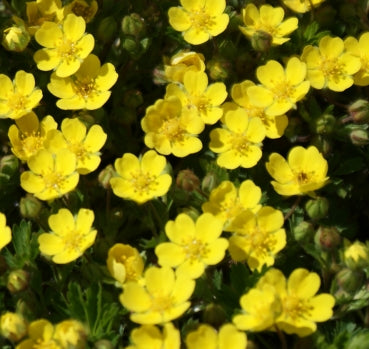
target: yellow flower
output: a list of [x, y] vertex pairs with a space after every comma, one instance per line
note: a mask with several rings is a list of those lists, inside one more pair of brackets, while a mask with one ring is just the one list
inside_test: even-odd
[[236, 261], [241, 261], [245, 260], [252, 271], [256, 269], [260, 272], [264, 265], [270, 266], [274, 264], [275, 255], [286, 246], [286, 234], [283, 228], [284, 220], [282, 212], [271, 207], [265, 206], [255, 213], [249, 210], [237, 216], [233, 222], [233, 230], [234, 234], [229, 238], [229, 249], [232, 259]]
[[160, 268], [156, 267], [149, 267], [144, 274], [144, 285], [136, 282], [127, 282], [124, 286], [124, 290], [119, 299], [123, 306], [132, 312], [130, 316], [131, 321], [141, 324], [162, 324], [180, 317], [190, 306], [190, 302], [188, 300], [191, 296], [195, 287], [195, 281], [187, 277], [183, 274], [176, 274], [171, 268], [165, 267]]
[[309, 11], [313, 8], [318, 7], [321, 3], [325, 1], [326, 0], [282, 0], [285, 5], [294, 11], [300, 13], [304, 13]]
[[271, 38], [272, 45], [281, 45], [291, 39], [285, 37], [298, 28], [298, 20], [295, 16], [283, 21], [284, 15], [284, 11], [282, 7], [273, 7], [270, 5], [262, 5], [259, 10], [254, 4], [250, 3], [241, 11], [245, 27], [241, 26], [239, 28], [244, 35], [250, 39], [256, 34], [260, 32], [267, 33]]
[[233, 324], [227, 323], [220, 327], [218, 332], [211, 326], [207, 324], [200, 324], [198, 328], [195, 331], [191, 331], [186, 337], [185, 342], [188, 349], [230, 349], [228, 348], [237, 349], [243, 349], [247, 347], [247, 337], [245, 333], [238, 331], [236, 327]]
[[59, 197], [71, 191], [77, 186], [79, 179], [79, 175], [76, 171], [76, 156], [70, 151], [66, 149], [62, 149], [54, 154], [45, 149], [41, 149], [38, 153], [30, 158], [27, 163], [29, 167], [30, 171], [23, 172], [20, 177], [21, 187], [28, 192], [33, 194], [41, 200], [51, 200]]
[[362, 86], [369, 86], [369, 32], [365, 32], [360, 36], [359, 40], [353, 37], [348, 37], [344, 40], [344, 44], [346, 51], [356, 57], [360, 58], [361, 63], [361, 67], [359, 71], [355, 73], [353, 77], [355, 85]]
[[65, 15], [69, 14], [70, 13], [74, 13], [75, 15], [83, 17], [83, 18], [87, 24], [88, 23], [93, 19], [96, 14], [98, 9], [98, 5], [96, 0], [94, 0], [87, 2], [83, 0], [73, 0], [72, 2], [65, 6]]
[[192, 112], [182, 108], [182, 104], [178, 97], [172, 96], [165, 99], [158, 99], [155, 104], [147, 108], [145, 116], [141, 121], [141, 127], [146, 134], [144, 140], [146, 145], [150, 148], [154, 148], [160, 153], [164, 155], [172, 154], [178, 157], [184, 157], [190, 154], [200, 151], [202, 147], [202, 142], [195, 136], [202, 132], [204, 128], [204, 123], [198, 116]]
[[27, 161], [32, 156], [45, 147], [45, 142], [51, 130], [56, 130], [57, 124], [51, 115], [47, 115], [40, 123], [36, 114], [31, 112], [16, 120], [16, 125], [11, 125], [8, 132], [9, 139], [12, 146], [11, 150], [20, 160]]
[[23, 316], [19, 314], [11, 312], [4, 312], [0, 317], [0, 336], [7, 338], [13, 342], [17, 342], [23, 338], [27, 333], [27, 323]]
[[259, 202], [261, 198], [261, 189], [250, 180], [245, 180], [240, 184], [239, 188], [236, 188], [232, 181], [224, 181], [217, 187], [212, 190], [209, 197], [209, 201], [205, 202], [202, 206], [203, 212], [208, 212], [215, 216], [217, 219], [222, 221], [224, 225], [223, 229], [226, 231], [232, 231], [233, 221], [244, 212], [250, 210], [257, 212], [261, 206]]
[[190, 1], [186, 0], [180, 0], [182, 7], [171, 7], [168, 12], [170, 25], [176, 30], [182, 32], [185, 41], [191, 44], [196, 45], [201, 44], [218, 35], [224, 31], [228, 25], [229, 19], [228, 14], [223, 13], [226, 6], [226, 0], [194, 0]]
[[279, 298], [275, 291], [274, 287], [270, 285], [264, 285], [266, 286], [252, 288], [245, 294], [240, 297], [240, 304], [243, 311], [239, 314], [234, 316], [232, 320], [237, 328], [244, 331], [262, 331], [267, 330], [273, 326], [277, 315], [281, 312], [281, 306]]
[[261, 143], [265, 137], [265, 129], [260, 118], [249, 118], [246, 111], [242, 108], [238, 108], [225, 113], [223, 124], [223, 128], [217, 128], [212, 130], [210, 134], [210, 142], [209, 147], [213, 152], [218, 153], [217, 164], [221, 167], [229, 169], [234, 169], [239, 167], [248, 168], [255, 166], [262, 156]]
[[331, 317], [333, 313], [332, 309], [335, 303], [335, 299], [331, 294], [325, 293], [317, 295], [316, 294], [320, 286], [320, 278], [318, 274], [309, 271], [303, 268], [298, 268], [292, 272], [288, 279], [285, 292], [279, 293], [282, 306], [282, 312], [276, 320], [276, 324], [278, 328], [289, 334], [294, 333], [301, 337], [309, 335], [316, 331], [316, 322], [322, 322], [326, 321]]
[[143, 325], [138, 328], [133, 329], [130, 336], [132, 344], [124, 348], [127, 349], [180, 349], [180, 332], [170, 322], [165, 324], [164, 323], [162, 333], [159, 328], [153, 325]]
[[67, 110], [76, 110], [81, 109], [94, 110], [103, 106], [107, 102], [112, 92], [108, 90], [117, 82], [118, 75], [113, 64], [107, 63], [101, 66], [99, 58], [91, 53], [83, 62], [75, 73], [69, 77], [59, 77], [56, 72], [51, 75], [50, 82], [47, 86], [48, 90], [59, 99], [56, 104], [60, 109]]
[[16, 349], [21, 349], [44, 348], [63, 349], [63, 347], [57, 343], [57, 341], [53, 338], [54, 332], [54, 327], [48, 320], [44, 319], [39, 319], [39, 320], [32, 321], [28, 327], [28, 334], [29, 338], [26, 339], [16, 346]]
[[35, 80], [33, 75], [22, 70], [20, 70], [15, 75], [13, 82], [11, 81], [9, 77], [3, 74], [0, 74], [0, 118], [6, 118], [17, 119], [28, 113], [37, 106], [42, 98], [42, 92], [39, 88], [35, 88]]
[[54, 338], [62, 348], [81, 349], [86, 348], [86, 342], [87, 334], [86, 330], [83, 325], [83, 324], [76, 320], [71, 319], [69, 320], [65, 320], [59, 323], [55, 326], [54, 333]]
[[97, 231], [92, 229], [92, 225], [94, 218], [94, 213], [92, 210], [81, 208], [76, 216], [73, 216], [71, 212], [67, 209], [62, 208], [55, 214], [49, 216], [48, 221], [50, 227], [52, 231], [49, 233], [43, 233], [38, 237], [39, 247], [42, 254], [52, 257], [52, 262], [59, 264], [65, 264], [73, 261], [82, 256], [86, 249], [93, 245], [96, 237]]
[[0, 250], [10, 242], [12, 238], [11, 231], [10, 227], [6, 226], [6, 216], [2, 213], [0, 211]]
[[219, 82], [208, 85], [208, 76], [203, 72], [198, 72], [190, 70], [184, 73], [183, 81], [183, 85], [179, 85], [176, 83], [172, 83], [167, 86], [165, 99], [171, 96], [176, 96], [181, 100], [182, 108], [185, 108], [199, 116], [204, 123], [209, 124], [214, 124], [223, 116], [223, 110], [219, 107], [223, 103], [227, 96], [226, 86], [223, 83]]
[[3, 36], [1, 44], [7, 50], [15, 52], [21, 52], [25, 50], [28, 45], [31, 38], [23, 20], [17, 16], [13, 16], [12, 19], [14, 23], [12, 26], [7, 28], [3, 30]]
[[94, 37], [90, 34], [85, 33], [86, 24], [83, 18], [69, 13], [60, 25], [52, 22], [44, 22], [40, 29], [35, 33], [35, 39], [44, 48], [37, 51], [33, 56], [38, 68], [43, 71], [55, 70], [56, 75], [60, 77], [66, 77], [75, 73], [80, 67], [81, 63], [90, 53], [94, 46]]
[[45, 21], [59, 23], [63, 20], [64, 16], [64, 10], [62, 7], [62, 2], [59, 0], [39, 0], [35, 1], [26, 2], [26, 10], [28, 22], [28, 30], [31, 35], [34, 35], [35, 33]]
[[107, 264], [108, 269], [110, 273], [118, 282], [121, 285], [128, 281], [138, 281], [141, 277], [144, 267], [144, 262], [137, 249], [129, 245], [118, 243], [109, 249], [108, 253]]
[[306, 64], [302, 62], [297, 57], [293, 57], [288, 60], [285, 70], [280, 63], [274, 60], [270, 60], [264, 65], [257, 68], [256, 75], [262, 86], [252, 86], [248, 88], [248, 95], [252, 103], [256, 105], [264, 106], [269, 103], [265, 110], [266, 114], [271, 116], [282, 115], [291, 109], [296, 107], [296, 103], [302, 99], [308, 92], [310, 88], [310, 83], [305, 80], [306, 76]]
[[168, 81], [183, 83], [183, 77], [185, 72], [190, 71], [204, 71], [205, 69], [204, 56], [200, 53], [195, 52], [191, 51], [181, 51], [176, 54], [170, 59], [169, 64], [164, 66], [164, 70], [165, 76]]
[[369, 266], [369, 249], [367, 245], [359, 241], [356, 241], [351, 244], [350, 245], [345, 247], [344, 252], [343, 250], [344, 261], [347, 266], [352, 269], [361, 269], [366, 267]]
[[160, 156], [155, 151], [151, 150], [145, 153], [141, 158], [137, 158], [134, 154], [127, 153], [115, 161], [115, 166], [118, 176], [111, 179], [110, 182], [114, 194], [122, 198], [132, 200], [140, 204], [144, 203], [156, 197], [165, 195], [169, 189], [172, 179], [170, 175], [165, 172], [166, 160], [164, 156]]
[[174, 221], [168, 221], [164, 229], [170, 241], [161, 243], [155, 248], [155, 254], [157, 255], [159, 264], [164, 267], [175, 267], [177, 274], [182, 273], [187, 276], [194, 279], [199, 277], [204, 273], [206, 266], [218, 264], [224, 258], [226, 250], [228, 246], [228, 241], [224, 238], [220, 238], [223, 224], [210, 213], [205, 213], [199, 216], [195, 223], [190, 216], [183, 213], [178, 215]]
[[[231, 93], [232, 98], [237, 105], [245, 109], [249, 117], [255, 117], [260, 118], [265, 128], [266, 136], [267, 137], [272, 139], [279, 138], [283, 135], [286, 128], [288, 124], [288, 119], [286, 115], [270, 115], [266, 114], [265, 109], [270, 105], [270, 101], [268, 99], [264, 100], [264, 105], [262, 100], [258, 100], [258, 104], [254, 104], [248, 93], [249, 88], [256, 85], [252, 81], [246, 80], [240, 83], [237, 83], [232, 86]], [[227, 102], [227, 108], [237, 109], [237, 106]]]
[[62, 120], [61, 128], [61, 132], [56, 130], [50, 133], [48, 138], [47, 147], [48, 149], [56, 152], [60, 149], [65, 148], [69, 149], [73, 153], [75, 154], [77, 162], [76, 167], [77, 172], [84, 175], [96, 170], [99, 165], [101, 160], [100, 155], [101, 155], [100, 150], [106, 141], [107, 137], [101, 126], [95, 124], [90, 127], [88, 131], [84, 123], [77, 118], [70, 119], [66, 118]]
[[360, 58], [355, 56], [346, 50], [342, 38], [336, 37], [324, 36], [319, 42], [319, 47], [309, 45], [304, 48], [301, 58], [307, 64], [307, 79], [309, 80], [312, 87], [318, 89], [327, 88], [333, 91], [339, 92], [343, 91], [352, 86], [353, 82], [354, 82], [353, 75], [359, 71], [361, 67]]
[[269, 158], [269, 162], [266, 163], [267, 172], [276, 180], [271, 182], [275, 190], [278, 194], [286, 196], [312, 194], [315, 190], [319, 189], [325, 185], [329, 179], [327, 176], [328, 166], [327, 162], [315, 146], [310, 146], [306, 149], [300, 146], [293, 147], [288, 155], [287, 162], [279, 153], [272, 153]]

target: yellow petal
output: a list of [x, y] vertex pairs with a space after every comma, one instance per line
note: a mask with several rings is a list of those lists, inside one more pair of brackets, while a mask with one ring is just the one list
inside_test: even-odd
[[171, 7], [168, 11], [169, 21], [170, 25], [176, 30], [181, 32], [187, 30], [191, 25], [190, 17], [189, 17], [188, 13], [181, 8], [177, 7]]

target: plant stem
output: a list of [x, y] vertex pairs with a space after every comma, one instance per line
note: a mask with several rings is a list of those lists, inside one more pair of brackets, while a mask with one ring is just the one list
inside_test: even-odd
[[289, 219], [290, 217], [294, 212], [298, 206], [300, 202], [302, 197], [300, 196], [298, 196], [296, 200], [292, 206], [289, 212], [285, 215], [284, 220], [285, 221]]

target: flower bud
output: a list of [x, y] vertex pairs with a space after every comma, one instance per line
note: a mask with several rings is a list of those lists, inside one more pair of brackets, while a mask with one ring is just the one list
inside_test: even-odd
[[98, 181], [103, 188], [108, 189], [110, 188], [110, 180], [115, 174], [116, 173], [112, 164], [110, 164], [104, 168], [99, 174], [98, 177]]
[[104, 43], [107, 43], [113, 40], [114, 35], [117, 31], [118, 26], [114, 18], [115, 17], [110, 16], [109, 17], [105, 17], [99, 24], [97, 31], [97, 38]]
[[28, 193], [25, 197], [21, 198], [20, 203], [20, 212], [22, 216], [22, 217], [31, 219], [33, 218], [37, 218], [42, 208], [42, 203], [36, 198], [32, 195]]
[[314, 239], [314, 241], [317, 247], [321, 248], [323, 250], [331, 250], [337, 247], [341, 242], [341, 237], [338, 231], [335, 227], [326, 227], [320, 226], [316, 232]]
[[359, 241], [356, 241], [349, 246], [345, 248], [344, 253], [344, 261], [347, 267], [354, 270], [357, 269], [361, 269], [369, 266], [369, 250], [368, 246], [363, 243]]
[[137, 37], [142, 37], [145, 33], [146, 27], [145, 29], [145, 24], [144, 20], [140, 15], [136, 13], [131, 13], [133, 14], [128, 15], [123, 18], [121, 26], [122, 26], [122, 30], [124, 34], [133, 36], [139, 38]]
[[310, 222], [304, 221], [303, 221], [293, 228], [293, 234], [296, 240], [297, 241], [302, 243], [312, 241], [313, 236], [315, 231], [313, 226]]
[[201, 187], [204, 192], [210, 193], [218, 184], [218, 180], [216, 174], [212, 172], [210, 172], [206, 174], [202, 181], [201, 186]]
[[4, 337], [13, 342], [17, 342], [21, 340], [27, 333], [27, 323], [23, 317], [19, 314], [10, 312], [7, 312], [0, 316], [0, 336]]
[[184, 208], [181, 212], [182, 213], [186, 214], [195, 222], [196, 222], [201, 213], [195, 208], [191, 206], [191, 207]]
[[200, 181], [198, 177], [194, 174], [194, 172], [188, 169], [184, 169], [179, 172], [176, 178], [176, 184], [178, 188], [182, 189], [187, 192], [197, 191], [200, 187]]
[[323, 135], [331, 134], [334, 130], [336, 123], [336, 119], [333, 115], [329, 114], [322, 114], [315, 122], [315, 129], [316, 133]]
[[83, 17], [83, 18], [87, 24], [88, 23], [94, 18], [96, 14], [98, 9], [98, 5], [96, 0], [89, 1], [87, 2], [84, 0], [73, 0], [72, 2], [68, 4], [65, 8], [66, 12], [69, 13], [69, 11], [73, 12], [75, 15]]
[[340, 270], [337, 274], [335, 278], [335, 281], [339, 287], [348, 292], [353, 292], [356, 290], [358, 290], [362, 283], [363, 279], [363, 273], [360, 271], [351, 270], [350, 268], [345, 268]]
[[128, 90], [124, 93], [123, 98], [123, 102], [125, 106], [130, 108], [134, 109], [138, 107], [143, 104], [143, 98], [142, 93], [138, 90]]
[[211, 325], [215, 327], [218, 327], [222, 325], [227, 320], [227, 316], [222, 306], [215, 304], [208, 304], [205, 309], [203, 313], [203, 322], [204, 322]]
[[7, 156], [3, 156], [0, 161], [0, 170], [1, 172], [9, 175], [13, 175], [17, 170], [18, 172], [19, 162], [19, 161], [17, 157], [13, 155], [5, 155]]
[[130, 37], [127, 37], [123, 39], [122, 43], [122, 47], [131, 55], [138, 55], [140, 49], [140, 45], [134, 38]]
[[226, 60], [218, 57], [219, 58], [214, 58], [208, 61], [207, 66], [210, 78], [213, 80], [224, 80], [228, 78], [229, 76], [230, 63]]
[[7, 282], [7, 286], [8, 290], [12, 293], [16, 293], [24, 290], [28, 287], [29, 281], [29, 273], [26, 271], [22, 269], [18, 269], [13, 271], [9, 274]]
[[327, 216], [329, 208], [329, 202], [326, 198], [322, 197], [317, 197], [319, 198], [308, 200], [305, 205], [305, 209], [309, 217], [314, 220], [318, 220], [323, 218]]
[[54, 333], [54, 337], [58, 342], [61, 346], [63, 348], [77, 349], [81, 349], [86, 348], [86, 344], [87, 332], [82, 323], [73, 319], [65, 320], [59, 323], [55, 326]]
[[25, 27], [23, 20], [14, 16], [13, 18], [15, 25], [4, 30], [3, 33], [2, 45], [7, 51], [21, 52], [25, 50], [31, 38], [29, 33]]
[[363, 146], [369, 144], [369, 138], [368, 131], [363, 129], [355, 129], [350, 132], [349, 137], [353, 145], [359, 146]]
[[348, 112], [352, 119], [355, 123], [368, 123], [369, 121], [369, 102], [366, 100], [360, 99], [352, 103], [348, 108]]
[[94, 343], [94, 349], [113, 349], [115, 347], [112, 342], [108, 340], [103, 339], [98, 341]]
[[311, 140], [310, 144], [315, 146], [323, 155], [326, 155], [330, 153], [332, 149], [332, 142], [327, 138], [321, 135], [315, 135]]
[[272, 40], [273, 40], [272, 36], [268, 33], [261, 30], [257, 30], [251, 39], [251, 44], [253, 48], [257, 51], [261, 52], [265, 52], [269, 50], [272, 45]]

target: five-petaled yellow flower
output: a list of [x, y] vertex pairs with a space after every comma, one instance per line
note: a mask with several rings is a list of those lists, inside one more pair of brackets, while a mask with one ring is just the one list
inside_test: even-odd
[[226, 0], [180, 0], [182, 7], [171, 7], [168, 12], [170, 25], [176, 30], [182, 32], [184, 39], [189, 43], [195, 45], [199, 45], [220, 34], [226, 29], [229, 21], [229, 16], [224, 12], [226, 5]]
[[309, 80], [312, 87], [318, 89], [327, 88], [333, 91], [339, 92], [343, 91], [352, 86], [354, 82], [353, 75], [359, 71], [361, 67], [361, 59], [345, 49], [344, 41], [338, 37], [324, 36], [319, 42], [319, 47], [309, 45], [304, 48], [301, 58], [302, 61], [306, 62], [307, 68], [307, 79]]
[[288, 155], [287, 162], [279, 153], [272, 153], [269, 158], [269, 161], [265, 164], [269, 174], [276, 180], [271, 182], [275, 190], [278, 194], [286, 196], [311, 194], [325, 185], [329, 179], [327, 176], [328, 168], [328, 164], [322, 155], [315, 146], [310, 146], [306, 149], [301, 146], [297, 146], [292, 148]]
[[162, 324], [180, 317], [190, 306], [189, 300], [195, 288], [195, 281], [184, 274], [176, 274], [170, 267], [149, 267], [144, 274], [144, 283], [130, 281], [125, 284], [119, 299], [123, 306], [131, 312], [130, 318], [133, 322], [141, 324]]
[[244, 108], [238, 108], [235, 110], [230, 110], [224, 115], [223, 128], [217, 128], [212, 130], [210, 134], [210, 142], [209, 147], [213, 152], [218, 153], [217, 164], [221, 167], [229, 169], [234, 169], [239, 167], [248, 168], [255, 166], [262, 156], [262, 149], [261, 151], [262, 142], [265, 137], [265, 129], [260, 118], [250, 118]]
[[55, 23], [46, 21], [35, 34], [35, 39], [43, 48], [37, 51], [33, 56], [38, 68], [43, 71], [55, 70], [56, 75], [60, 77], [66, 77], [75, 73], [80, 67], [81, 63], [91, 52], [94, 46], [94, 37], [90, 34], [85, 33], [86, 24], [83, 18], [69, 13], [60, 25]]
[[92, 228], [94, 217], [94, 213], [92, 210], [81, 208], [75, 217], [68, 209], [61, 208], [57, 213], [50, 216], [48, 220], [49, 225], [52, 231], [49, 233], [43, 233], [38, 237], [39, 247], [42, 254], [52, 257], [52, 262], [59, 264], [65, 264], [73, 261], [82, 256], [86, 249], [93, 245], [96, 237], [97, 231]]
[[199, 216], [195, 223], [190, 216], [183, 213], [176, 217], [174, 221], [168, 221], [165, 227], [166, 234], [171, 241], [161, 243], [155, 248], [155, 252], [158, 257], [158, 261], [161, 266], [174, 267], [177, 273], [182, 273], [191, 278], [198, 278], [204, 273], [205, 269], [208, 265], [214, 265], [220, 262], [224, 258], [226, 250], [228, 246], [228, 242], [225, 238], [221, 238], [223, 223], [210, 213], [205, 213]]
[[274, 45], [280, 45], [288, 41], [290, 39], [285, 37], [298, 28], [298, 20], [295, 16], [283, 21], [284, 15], [284, 11], [282, 7], [273, 7], [270, 5], [262, 5], [259, 10], [253, 3], [249, 3], [242, 11], [242, 14], [244, 25], [239, 27], [241, 31], [246, 37], [251, 38], [261, 32], [270, 36], [271, 44]]
[[95, 55], [91, 54], [83, 61], [78, 70], [72, 76], [66, 77], [59, 77], [56, 72], [51, 75], [50, 82], [47, 86], [48, 90], [59, 99], [56, 104], [60, 109], [67, 110], [77, 110], [81, 109], [94, 110], [103, 106], [107, 102], [112, 92], [108, 90], [116, 83], [118, 76], [112, 63], [106, 63], [101, 66], [99, 58]]
[[298, 13], [304, 13], [309, 11], [313, 8], [318, 7], [321, 3], [325, 1], [326, 0], [282, 0], [285, 5], [294, 11]]
[[22, 173], [20, 179], [21, 187], [28, 192], [33, 194], [41, 200], [51, 200], [59, 197], [71, 191], [77, 186], [79, 179], [79, 175], [76, 169], [76, 155], [67, 149], [62, 149], [54, 153], [53, 153], [46, 149], [41, 149], [38, 153], [32, 156], [27, 162], [28, 166], [30, 170]]
[[43, 118], [40, 123], [36, 113], [31, 112], [16, 120], [16, 125], [11, 125], [8, 131], [8, 136], [12, 147], [12, 151], [21, 161], [27, 161], [32, 156], [45, 147], [45, 142], [50, 134], [49, 131], [56, 130], [58, 126], [53, 117], [49, 115]]
[[6, 118], [17, 119], [31, 112], [39, 103], [43, 95], [41, 90], [35, 87], [35, 80], [33, 75], [22, 70], [20, 70], [15, 75], [13, 83], [10, 78], [4, 74], [0, 74], [0, 118]]
[[149, 150], [138, 159], [134, 154], [126, 153], [120, 158], [115, 161], [115, 168], [118, 176], [111, 178], [110, 183], [114, 194], [122, 198], [132, 200], [140, 204], [144, 203], [156, 197], [162, 196], [166, 194], [171, 184], [172, 180], [171, 176], [165, 172], [166, 160], [164, 156], [160, 156], [153, 150]]

